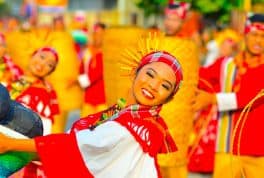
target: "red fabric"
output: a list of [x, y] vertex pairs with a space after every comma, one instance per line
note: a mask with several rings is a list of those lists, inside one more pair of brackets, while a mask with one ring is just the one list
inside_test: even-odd
[[65, 178], [69, 177], [70, 178], [93, 178], [93, 175], [89, 171], [84, 162], [78, 148], [76, 139], [74, 134], [55, 134], [47, 136], [34, 138], [36, 145], [38, 154], [43, 165], [43, 169], [47, 177], [48, 178], [61, 178], [59, 177]]
[[[51, 85], [40, 80], [38, 80], [32, 83], [27, 83], [22, 90], [20, 94], [16, 97], [16, 101], [23, 104], [31, 109], [37, 113], [41, 116], [51, 120], [53, 123], [54, 119], [54, 116], [58, 114], [59, 114], [59, 108], [56, 93], [51, 86]], [[35, 178], [37, 177], [40, 178], [37, 172], [40, 167], [34, 164], [35, 163], [30, 163], [29, 165], [25, 166], [23, 178]], [[12, 84], [11, 87], [11, 92], [12, 90]], [[29, 86], [26, 85], [28, 84]]]
[[33, 52], [33, 56], [37, 53], [42, 51], [46, 51], [51, 52], [54, 56], [57, 63], [59, 59], [57, 51], [53, 48], [49, 47], [42, 47], [44, 48], [39, 48], [39, 49]]
[[[156, 168], [158, 173], [158, 177], [161, 178], [159, 167], [157, 161], [157, 153], [165, 153], [178, 151], [174, 141], [168, 131], [168, 128], [163, 120], [158, 114], [161, 108], [159, 107], [152, 107], [137, 105], [130, 105], [122, 110], [118, 113], [108, 110], [98, 113], [89, 116], [79, 120], [74, 124], [71, 130], [71, 133], [77, 132], [77, 131], [85, 129], [91, 129], [101, 118], [103, 113], [107, 113], [111, 112], [113, 116], [114, 113], [117, 117], [113, 119], [115, 121], [126, 127], [136, 140], [141, 146], [143, 151], [148, 154], [154, 158]], [[115, 108], [114, 106], [110, 108]]]
[[[214, 164], [215, 147], [216, 141], [217, 117], [217, 113], [216, 108], [213, 113], [210, 113], [211, 107], [203, 110], [199, 112], [196, 119], [194, 123], [194, 131], [197, 136], [204, 129], [205, 130], [199, 141], [197, 145], [190, 146], [189, 150], [189, 154], [191, 154], [189, 158], [188, 166], [188, 170], [192, 172], [198, 172], [209, 173], [213, 172]], [[199, 71], [199, 88], [211, 93], [214, 93], [220, 91], [220, 83], [219, 78], [220, 74], [220, 70], [219, 66], [225, 58], [219, 58], [211, 65], [207, 67], [201, 67]], [[204, 128], [205, 121], [209, 124]], [[210, 121], [206, 120], [210, 118]], [[209, 116], [208, 114], [212, 114]]]
[[[264, 120], [262, 116], [264, 115], [264, 99], [262, 98], [255, 103], [250, 111], [244, 127], [243, 129], [241, 142], [240, 145], [240, 153], [243, 155], [264, 156], [264, 131], [263, 133], [264, 125]], [[245, 74], [241, 75], [239, 78], [240, 82], [239, 83], [240, 86], [238, 91], [236, 92], [238, 108], [235, 112], [230, 112], [233, 117], [234, 124], [236, 123], [240, 115], [242, 110], [248, 103], [251, 100], [264, 88], [264, 65], [259, 65], [258, 67], [252, 68], [248, 68]], [[207, 74], [206, 71], [203, 71], [203, 76], [206, 76], [212, 84], [219, 88], [220, 84], [220, 71], [223, 66], [222, 65], [224, 58], [217, 60], [210, 68], [213, 70], [209, 70]], [[238, 136], [238, 132], [234, 144], [234, 151], [237, 155]]]
[[[200, 130], [202, 129], [206, 129], [205, 132], [200, 139], [198, 145], [194, 145], [196, 146], [195, 148], [191, 147], [189, 148], [189, 152], [192, 151], [194, 152], [190, 156], [188, 164], [188, 170], [192, 172], [196, 172], [211, 173], [213, 172], [214, 164], [215, 148], [216, 140], [216, 136], [217, 122], [216, 118], [210, 118], [210, 120], [206, 128], [199, 128], [196, 133], [197, 134], [202, 131]], [[208, 115], [208, 110], [204, 110], [206, 111], [201, 112], [198, 119], [196, 120], [202, 120], [199, 122], [205, 122], [205, 119]]]
[[89, 79], [91, 83], [85, 90], [84, 99], [85, 103], [91, 104], [94, 105], [105, 104], [106, 101], [105, 96], [103, 73], [103, 55], [101, 50], [96, 50], [96, 51], [91, 48], [90, 48], [86, 50], [91, 50], [91, 52], [92, 56], [90, 60], [83, 59], [81, 62], [80, 67], [80, 74], [86, 74]]
[[22, 92], [15, 100], [27, 106], [36, 112], [43, 117], [49, 118], [53, 121], [55, 115], [59, 114], [59, 109], [56, 92], [55, 91], [51, 86], [46, 83], [44, 86], [43, 81], [34, 81], [36, 82], [32, 83], [24, 90]]
[[[77, 121], [73, 126], [70, 134], [55, 134], [43, 137], [39, 137], [35, 138], [36, 145], [39, 156], [43, 164], [43, 170], [48, 178], [68, 177], [85, 178], [92, 178], [93, 176], [85, 165], [77, 145], [77, 141], [74, 133], [84, 129], [90, 129], [89, 127], [93, 125], [102, 116], [102, 112], [100, 112]], [[115, 121], [126, 127], [139, 143], [142, 147], [142, 149], [155, 159], [157, 171], [158, 167], [156, 157], [158, 153], [163, 153], [171, 151], [176, 151], [177, 147], [168, 132], [164, 121], [157, 115], [160, 110], [160, 107], [149, 107], [137, 105], [132, 105], [120, 111]]]
[[[262, 98], [255, 103], [249, 113], [248, 117], [247, 117], [245, 126], [242, 131], [242, 137], [240, 145], [240, 153], [243, 155], [247, 155], [264, 156], [264, 131], [263, 133], [264, 125], [264, 121], [263, 117], [264, 113], [264, 99]], [[246, 104], [256, 96], [258, 92], [264, 88], [264, 75], [263, 77], [264, 69], [264, 65], [261, 65], [260, 67], [248, 69], [246, 73], [242, 77], [241, 75], [240, 89], [237, 93], [237, 102], [240, 109], [234, 113], [234, 119], [235, 123], [236, 123], [242, 110], [241, 109], [246, 106]], [[238, 137], [238, 133], [234, 143], [235, 147], [234, 150], [237, 154]], [[239, 129], [240, 130], [241, 126]]]
[[204, 82], [208, 82], [210, 86], [212, 86], [214, 91], [216, 92], [220, 91], [220, 79], [221, 67], [220, 67], [222, 63], [225, 59], [224, 57], [220, 57], [222, 58], [218, 58], [212, 65], [205, 67], [201, 67], [199, 70], [199, 88], [205, 89], [208, 90], [208, 86], [205, 85], [208, 85]]
[[141, 109], [141, 112], [140, 117], [133, 117], [133, 114], [131, 115], [133, 112], [132, 107], [129, 107], [125, 109], [125, 110], [115, 121], [119, 123], [128, 129], [128, 130], [134, 137], [141, 146], [144, 152], [147, 153], [154, 158], [155, 162], [156, 169], [158, 173], [158, 177], [161, 178], [161, 175], [159, 167], [157, 161], [157, 157], [158, 153], [164, 153], [173, 152], [177, 151], [177, 148], [171, 136], [168, 132], [168, 129], [165, 123], [162, 118], [157, 115], [155, 116], [151, 115], [151, 112], [145, 111], [149, 109], [150, 108], [143, 108], [143, 113]]
[[[148, 152], [151, 156], [155, 156], [159, 153], [164, 153], [173, 152], [177, 151], [177, 148], [170, 134], [169, 134], [167, 126], [163, 120], [158, 114], [161, 108], [159, 107], [151, 107], [139, 105], [130, 105], [122, 110], [117, 114], [114, 115], [117, 117], [112, 119], [118, 122], [129, 130], [131, 133], [140, 144], [144, 152]], [[71, 131], [74, 132], [84, 129], [88, 129], [96, 123], [102, 116], [103, 112], [102, 112], [87, 117], [79, 120], [72, 127]], [[137, 130], [141, 125], [146, 129], [142, 129], [142, 131]], [[144, 137], [145, 139], [141, 137], [143, 132], [149, 136]]]
[[169, 5], [165, 10], [165, 14], [175, 14], [182, 19], [184, 19], [185, 18], [190, 6], [190, 4], [186, 2], [177, 2], [171, 1], [170, 0]]
[[32, 162], [29, 163], [29, 164], [24, 167], [23, 178], [39, 178], [37, 175], [37, 173], [38, 165], [37, 165]]
[[173, 140], [166, 139], [167, 137], [170, 138], [172, 137], [168, 136], [166, 130], [163, 126], [160, 121], [160, 119], [155, 120], [155, 118], [135, 119], [131, 120], [131, 118], [125, 115], [121, 116], [115, 120], [128, 129], [130, 132], [140, 144], [144, 152], [149, 153], [150, 156], [155, 157], [156, 157], [158, 153], [164, 153], [173, 152], [177, 150], [177, 148]]
[[4, 72], [10, 72], [11, 76], [11, 78], [9, 82], [11, 82], [17, 80], [21, 78], [22, 75], [23, 77], [23, 71], [18, 65], [14, 64], [15, 63], [11, 60], [13, 59], [8, 56], [3, 56], [3, 60], [6, 65], [6, 71]]
[[100, 119], [102, 114], [102, 112], [100, 112], [95, 114], [94, 114], [86, 116], [86, 117], [80, 119], [74, 123], [71, 129], [71, 133], [74, 133], [79, 131], [80, 130], [85, 129], [89, 129], [95, 125]]
[[246, 25], [245, 28], [245, 34], [249, 33], [249, 32], [257, 30], [264, 31], [264, 24], [258, 23], [250, 23]]

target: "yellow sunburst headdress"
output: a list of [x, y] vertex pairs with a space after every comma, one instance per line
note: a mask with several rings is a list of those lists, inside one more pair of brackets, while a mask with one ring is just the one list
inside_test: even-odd
[[157, 35], [156, 33], [152, 34], [150, 33], [145, 37], [140, 37], [136, 46], [133, 46], [129, 48], [125, 49], [121, 59], [119, 62], [121, 64], [121, 68], [126, 74], [124, 75], [129, 75], [133, 74], [136, 70], [140, 68], [144, 65], [148, 63], [156, 61], [163, 62], [169, 65], [173, 70], [175, 74], [177, 81], [175, 92], [176, 92], [183, 78], [182, 69], [178, 59], [180, 55], [180, 58], [183, 54], [188, 55], [187, 50], [188, 52], [188, 47], [174, 39], [168, 38], [163, 35]]
[[52, 35], [50, 30], [44, 29], [36, 29], [36, 30], [28, 32], [21, 32], [23, 31], [13, 32], [7, 35], [7, 41], [8, 51], [15, 63], [22, 67], [23, 69], [27, 69], [28, 62], [34, 52], [44, 47], [54, 48], [52, 45], [53, 41], [55, 40], [53, 35]]

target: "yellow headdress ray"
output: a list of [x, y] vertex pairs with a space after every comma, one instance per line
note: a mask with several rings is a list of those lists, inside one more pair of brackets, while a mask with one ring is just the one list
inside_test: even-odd
[[137, 44], [134, 46], [127, 47], [121, 54], [121, 59], [118, 61], [121, 65], [121, 69], [126, 72], [128, 72], [124, 75], [129, 75], [136, 69], [139, 64], [140, 60], [146, 55], [152, 52], [161, 51], [165, 51], [171, 54], [177, 58], [177, 59], [182, 57], [183, 55], [187, 55], [191, 53], [191, 51], [182, 41], [174, 40], [165, 36], [162, 34], [152, 33], [148, 33], [147, 36], [142, 36], [138, 37]]
[[36, 30], [29, 32], [22, 32], [20, 31], [16, 32], [12, 32], [6, 35], [7, 37], [7, 44], [9, 53], [12, 57], [15, 63], [22, 67], [24, 69], [28, 68], [27, 67], [28, 61], [30, 57], [31, 57], [33, 52], [42, 47], [47, 46], [52, 47], [52, 44], [54, 40], [54, 37], [52, 36], [50, 31], [45, 29], [38, 29], [40, 30]]

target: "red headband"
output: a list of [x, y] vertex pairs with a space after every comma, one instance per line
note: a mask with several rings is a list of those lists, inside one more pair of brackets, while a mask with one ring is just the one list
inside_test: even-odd
[[184, 19], [185, 18], [188, 11], [190, 7], [190, 3], [184, 2], [169, 2], [169, 6], [165, 9], [165, 14], [174, 14], [181, 18], [182, 19]]
[[245, 34], [246, 34], [252, 31], [259, 30], [264, 31], [264, 24], [263, 24], [256, 22], [254, 23], [250, 23], [246, 24], [245, 29]]
[[34, 56], [37, 52], [44, 51], [48, 51], [52, 53], [55, 57], [56, 62], [58, 62], [58, 58], [59, 59], [57, 51], [53, 48], [49, 47], [44, 47], [42, 48], [41, 48], [35, 51], [33, 54]]
[[145, 65], [154, 62], [162, 62], [170, 66], [174, 72], [174, 73], [176, 77], [176, 83], [174, 91], [174, 95], [176, 93], [179, 88], [180, 85], [183, 79], [183, 76], [181, 66], [177, 59], [174, 56], [167, 52], [163, 51], [155, 51], [157, 52], [152, 52], [146, 55], [141, 59], [138, 69], [142, 68]]
[[245, 27], [244, 33], [246, 34], [252, 31], [261, 30], [259, 31], [264, 31], [264, 14], [254, 13], [248, 13], [247, 15]]

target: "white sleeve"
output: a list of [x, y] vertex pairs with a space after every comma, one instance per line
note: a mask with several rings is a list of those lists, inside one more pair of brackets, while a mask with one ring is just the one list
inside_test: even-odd
[[92, 174], [97, 178], [115, 178], [119, 177], [134, 178], [158, 178], [157, 173], [155, 161], [153, 157], [143, 151], [140, 145], [126, 128], [114, 121], [110, 121], [98, 126], [92, 131], [88, 130], [88, 129], [77, 132], [76, 135], [78, 146], [83, 159], [87, 167]]
[[88, 88], [86, 87], [90, 86], [91, 83], [89, 77], [88, 78], [87, 74], [83, 74], [78, 76], [78, 81], [81, 87], [84, 88]]
[[88, 151], [92, 151], [90, 152], [97, 151], [105, 151], [109, 150], [113, 147], [119, 142], [126, 137], [127, 137], [128, 133], [124, 127], [117, 123], [115, 122], [109, 121], [105, 123], [101, 125], [100, 125], [93, 130], [92, 131], [88, 129], [82, 130], [76, 133], [77, 143], [78, 141], [78, 147], [81, 149], [85, 148], [87, 152]]
[[43, 126], [43, 135], [46, 135], [51, 134], [52, 130], [52, 123], [51, 119], [43, 117], [41, 117], [42, 122]]
[[217, 101], [218, 111], [222, 112], [223, 111], [229, 111], [237, 109], [237, 101], [236, 94], [234, 93], [217, 93], [216, 96], [217, 97]]

